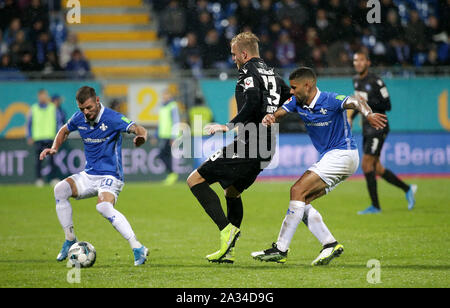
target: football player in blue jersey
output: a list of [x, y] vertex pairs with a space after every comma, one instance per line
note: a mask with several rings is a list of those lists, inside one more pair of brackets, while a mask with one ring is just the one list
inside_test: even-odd
[[58, 262], [67, 259], [69, 249], [77, 240], [74, 232], [72, 216], [72, 208], [68, 198], [83, 199], [97, 196], [97, 203], [96, 208], [130, 244], [134, 255], [134, 264], [137, 266], [145, 263], [149, 250], [138, 241], [128, 221], [123, 214], [113, 207], [124, 184], [123, 178], [121, 146], [123, 132], [131, 133], [136, 135], [133, 141], [137, 147], [145, 143], [147, 139], [147, 131], [143, 128], [119, 113], [103, 106], [94, 89], [85, 85], [76, 92], [76, 99], [79, 109], [58, 132], [51, 148], [44, 149], [39, 156], [42, 161], [47, 155], [55, 155], [70, 133], [77, 129], [83, 141], [86, 160], [85, 170], [60, 181], [54, 188], [54, 195], [56, 202], [56, 210], [59, 221], [65, 233], [65, 241], [60, 252], [57, 257]]
[[317, 79], [313, 69], [302, 67], [291, 73], [289, 79], [292, 97], [281, 106], [275, 113], [266, 115], [263, 120], [263, 124], [270, 125], [278, 121], [288, 113], [295, 112], [299, 114], [303, 121], [314, 146], [320, 155], [320, 160], [311, 166], [290, 189], [290, 203], [277, 240], [270, 249], [251, 253], [254, 259], [282, 263], [286, 262], [289, 246], [298, 225], [303, 219], [307, 225], [314, 220], [316, 230], [309, 228], [322, 244], [323, 248], [317, 258], [312, 262], [312, 266], [328, 264], [335, 257], [339, 256], [343, 251], [343, 246], [337, 242], [324, 223], [321, 216], [311, 205], [312, 201], [328, 193], [344, 180], [355, 172], [359, 164], [359, 157], [357, 147], [351, 133], [351, 129], [347, 119], [346, 109], [353, 109], [359, 111], [375, 129], [382, 129], [386, 124], [386, 118], [384, 114], [373, 113], [370, 107], [364, 101], [351, 97], [328, 92], [321, 92], [316, 85]]

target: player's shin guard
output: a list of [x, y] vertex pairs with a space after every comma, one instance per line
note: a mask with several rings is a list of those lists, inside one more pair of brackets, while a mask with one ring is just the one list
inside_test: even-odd
[[113, 207], [112, 203], [108, 202], [101, 202], [96, 205], [96, 210], [109, 221], [113, 226], [130, 244], [131, 248], [139, 248], [143, 245], [137, 241], [134, 233], [128, 221], [124, 215], [118, 211]]
[[321, 215], [316, 209], [312, 207], [309, 203], [305, 208], [304, 216], [303, 221], [311, 232], [319, 241], [323, 246], [337, 241], [335, 239], [325, 224]]
[[66, 240], [70, 241], [74, 241], [76, 237], [73, 230], [72, 209], [69, 199], [72, 195], [72, 191], [70, 185], [67, 181], [61, 181], [55, 185], [54, 190], [54, 195], [56, 203], [56, 211], [58, 219], [65, 233]]
[[401, 189], [406, 193], [407, 193], [410, 188], [410, 186], [397, 177], [393, 172], [388, 169], [385, 169], [385, 171], [382, 177], [384, 179], [391, 184], [396, 186]]
[[305, 206], [304, 202], [300, 201], [290, 200], [289, 207], [281, 228], [276, 245], [279, 250], [283, 252], [287, 251], [294, 235], [296, 231], [298, 225], [302, 220], [304, 214]]
[[239, 228], [240, 228], [243, 217], [243, 206], [241, 197], [234, 198], [228, 197], [226, 197], [227, 209], [227, 217], [230, 222], [231, 223], [235, 226]]
[[216, 193], [210, 188], [208, 183], [204, 182], [197, 184], [190, 188], [192, 192], [204, 209], [205, 211], [215, 223], [218, 226], [219, 230], [222, 230], [230, 223], [225, 215], [220, 203], [220, 200]]
[[372, 205], [378, 209], [380, 209], [380, 207], [378, 197], [377, 186], [376, 175], [375, 171], [370, 171], [372, 172], [365, 173], [366, 182], [369, 193], [371, 199]]

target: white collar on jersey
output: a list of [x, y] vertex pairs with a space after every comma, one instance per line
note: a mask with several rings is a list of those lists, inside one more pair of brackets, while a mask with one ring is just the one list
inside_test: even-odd
[[[96, 123], [98, 123], [100, 120], [105, 108], [102, 103], [100, 103], [101, 107], [100, 111], [96, 118], [93, 122]], [[90, 122], [90, 120], [89, 122], [85, 116], [85, 121], [86, 123]]]
[[309, 106], [305, 106], [307, 105], [304, 106], [308, 109], [313, 109], [321, 93], [321, 92], [318, 87], [317, 88], [316, 86], [317, 92], [313, 100]]

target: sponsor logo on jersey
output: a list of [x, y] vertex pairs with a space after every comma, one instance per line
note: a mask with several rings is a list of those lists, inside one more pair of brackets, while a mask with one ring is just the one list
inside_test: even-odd
[[324, 122], [306, 122], [305, 125], [308, 126], [321, 127], [328, 126], [333, 122], [331, 121], [328, 121]]
[[320, 110], [320, 114], [321, 113], [324, 115], [328, 114], [327, 113], [327, 109], [321, 108]]
[[254, 87], [254, 84], [253, 77], [248, 77], [244, 79], [244, 89], [246, 89]]

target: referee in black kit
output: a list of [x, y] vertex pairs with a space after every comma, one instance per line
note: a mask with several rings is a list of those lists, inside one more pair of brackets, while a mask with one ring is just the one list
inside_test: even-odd
[[[243, 206], [240, 194], [253, 184], [259, 173], [269, 164], [276, 148], [271, 148], [272, 140], [274, 134], [270, 133], [270, 128], [261, 128], [261, 122], [266, 114], [275, 112], [290, 96], [290, 89], [275, 71], [266, 65], [259, 55], [259, 40], [252, 32], [244, 32], [235, 36], [231, 41], [231, 52], [233, 60], [236, 64], [239, 72], [239, 77], [236, 87], [235, 94], [238, 110], [238, 114], [226, 125], [217, 124], [207, 125], [205, 128], [209, 134], [229, 131], [235, 127], [239, 127], [237, 136], [231, 144], [216, 152], [188, 177], [187, 183], [192, 192], [204, 209], [220, 230], [221, 247], [218, 251], [207, 256], [206, 259], [211, 262], [222, 263], [233, 263], [235, 259], [234, 252], [234, 244], [240, 234], [240, 226], [243, 216]], [[225, 192], [227, 207], [227, 216], [221, 206], [219, 196], [208, 186], [218, 181]], [[259, 151], [263, 148], [267, 151], [264, 155]], [[267, 141], [266, 147], [262, 142]], [[263, 134], [267, 132], [267, 139]]]
[[[380, 161], [380, 154], [385, 140], [389, 132], [389, 124], [383, 129], [377, 130], [370, 125], [364, 117], [363, 120], [363, 149], [362, 168], [366, 180], [370, 198], [372, 203], [369, 207], [357, 214], [371, 214], [380, 213], [381, 209], [378, 198], [376, 176], [379, 175], [389, 183], [398, 187], [404, 191], [409, 210], [413, 210], [415, 203], [415, 195], [417, 188], [416, 184], [408, 185], [400, 179], [391, 171], [383, 166]], [[353, 79], [353, 84], [355, 91], [355, 96], [366, 101], [373, 111], [373, 112], [385, 114], [386, 112], [391, 110], [391, 103], [388, 91], [384, 83], [380, 77], [368, 71], [371, 64], [368, 54], [363, 51], [359, 51], [354, 54], [353, 60], [353, 64], [357, 74]], [[349, 118], [350, 125], [358, 113], [353, 111]]]

